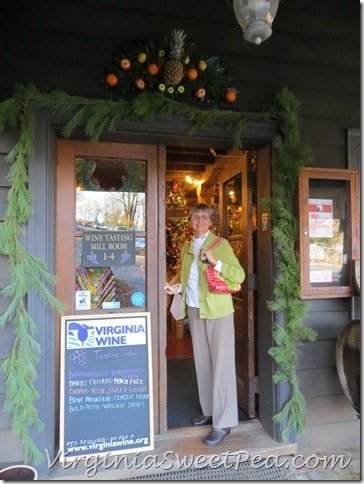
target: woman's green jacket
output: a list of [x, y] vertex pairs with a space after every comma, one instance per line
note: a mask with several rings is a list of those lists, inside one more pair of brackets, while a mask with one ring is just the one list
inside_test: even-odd
[[[201, 319], [214, 319], [223, 317], [234, 312], [233, 303], [231, 294], [216, 294], [209, 292], [208, 287], [207, 279], [204, 273], [207, 267], [199, 257], [198, 260], [198, 270], [199, 274], [198, 293]], [[245, 278], [245, 272], [234, 253], [230, 244], [225, 238], [213, 250], [214, 257], [222, 261], [222, 275], [237, 283], [242, 283]], [[187, 317], [186, 296], [186, 291], [187, 283], [194, 257], [192, 240], [183, 246], [181, 252], [181, 273], [180, 277], [182, 300], [180, 320]], [[207, 248], [217, 239], [216, 235], [210, 232], [201, 249]]]

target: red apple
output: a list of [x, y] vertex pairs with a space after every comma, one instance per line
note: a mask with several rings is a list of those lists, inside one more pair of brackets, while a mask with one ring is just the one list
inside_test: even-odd
[[142, 90], [145, 88], [145, 81], [141, 78], [137, 78], [135, 81], [135, 85], [137, 89]]
[[120, 60], [120, 65], [123, 70], [127, 70], [130, 69], [131, 65], [131, 61], [127, 58], [124, 58]]

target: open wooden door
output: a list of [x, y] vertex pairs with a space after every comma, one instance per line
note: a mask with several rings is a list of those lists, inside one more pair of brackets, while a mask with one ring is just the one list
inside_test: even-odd
[[[154, 402], [154, 428], [157, 434], [166, 426], [166, 391], [165, 386], [166, 370], [160, 361], [160, 349], [165, 347], [164, 333], [165, 301], [159, 299], [159, 290], [164, 280], [159, 281], [158, 275], [165, 264], [162, 250], [160, 258], [153, 248], [166, 245], [158, 230], [159, 214], [164, 217], [164, 207], [158, 174], [163, 168], [164, 148], [156, 145], [140, 145], [103, 142], [98, 143], [61, 139], [57, 143], [56, 272], [59, 279], [56, 288], [56, 297], [68, 305], [67, 314], [86, 315], [149, 311], [151, 316], [152, 353]], [[117, 251], [128, 237], [133, 241], [134, 263], [121, 265], [121, 256]], [[84, 241], [94, 240], [91, 254], [86, 252]]]
[[220, 226], [222, 230], [221, 235], [228, 239], [233, 249], [245, 271], [246, 277], [240, 293], [233, 297], [235, 312], [234, 316], [235, 332], [235, 342], [238, 401], [240, 406], [249, 418], [256, 417], [256, 398], [255, 341], [254, 283], [253, 250], [253, 233], [255, 228], [253, 212], [252, 189], [248, 180], [252, 179], [247, 160], [247, 152], [237, 151], [231, 151], [224, 158], [224, 169], [220, 176]]

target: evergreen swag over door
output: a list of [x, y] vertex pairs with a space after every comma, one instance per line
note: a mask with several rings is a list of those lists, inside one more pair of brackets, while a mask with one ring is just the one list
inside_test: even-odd
[[273, 377], [275, 384], [289, 381], [291, 389], [290, 399], [274, 417], [275, 422], [287, 422], [281, 436], [284, 442], [290, 429], [300, 434], [305, 427], [305, 399], [300, 391], [296, 370], [299, 345], [305, 340], [313, 341], [317, 334], [302, 323], [307, 311], [307, 303], [300, 299], [299, 262], [294, 248], [298, 232], [298, 224], [294, 216], [293, 197], [298, 185], [300, 169], [311, 163], [311, 149], [301, 142], [298, 123], [300, 103], [286, 87], [282, 90], [271, 105], [259, 112], [226, 111], [213, 108], [203, 109], [153, 93], [143, 93], [133, 100], [121, 99], [114, 101], [73, 96], [61, 91], [42, 94], [34, 85], [17, 85], [14, 96], [0, 103], [0, 131], [4, 132], [8, 126], [20, 129], [19, 139], [5, 160], [11, 165], [7, 179], [10, 185], [7, 209], [4, 219], [0, 223], [0, 253], [8, 257], [10, 284], [1, 291], [10, 303], [0, 318], [0, 328], [9, 323], [13, 326], [14, 344], [0, 369], [5, 375], [6, 387], [4, 411], [12, 414], [12, 432], [21, 437], [24, 453], [24, 462], [40, 463], [46, 458], [30, 437], [30, 429], [34, 427], [41, 430], [43, 425], [34, 403], [39, 397], [34, 384], [37, 378], [37, 366], [41, 349], [36, 339], [37, 325], [27, 311], [26, 297], [30, 290], [38, 292], [51, 310], [62, 313], [66, 307], [47, 290], [47, 285], [56, 283], [56, 277], [49, 273], [44, 262], [29, 252], [20, 240], [21, 224], [26, 224], [31, 213], [31, 194], [28, 189], [28, 162], [33, 150], [32, 119], [34, 111], [41, 108], [47, 108], [54, 114], [69, 119], [63, 130], [63, 136], [67, 138], [78, 127], [83, 128], [90, 140], [97, 141], [103, 131], [115, 131], [118, 121], [140, 121], [149, 122], [158, 117], [179, 116], [188, 120], [191, 126], [185, 134], [191, 136], [213, 125], [221, 126], [233, 136], [234, 149], [241, 149], [241, 138], [245, 129], [250, 123], [273, 119], [280, 120], [281, 132], [273, 141], [274, 186], [272, 199], [261, 201], [271, 211], [273, 226], [272, 230], [279, 273], [274, 283], [274, 299], [268, 302], [269, 309], [276, 314], [274, 332], [275, 346], [268, 351], [279, 367]]

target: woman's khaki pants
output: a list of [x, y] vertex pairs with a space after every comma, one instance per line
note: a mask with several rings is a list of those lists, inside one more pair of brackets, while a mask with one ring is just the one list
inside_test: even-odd
[[238, 425], [238, 414], [237, 391], [235, 363], [235, 343], [233, 314], [220, 318], [211, 320], [199, 319], [199, 309], [188, 307], [188, 314], [189, 326], [192, 340], [199, 398], [202, 412], [206, 416], [212, 416], [213, 428], [221, 428], [232, 427]]

